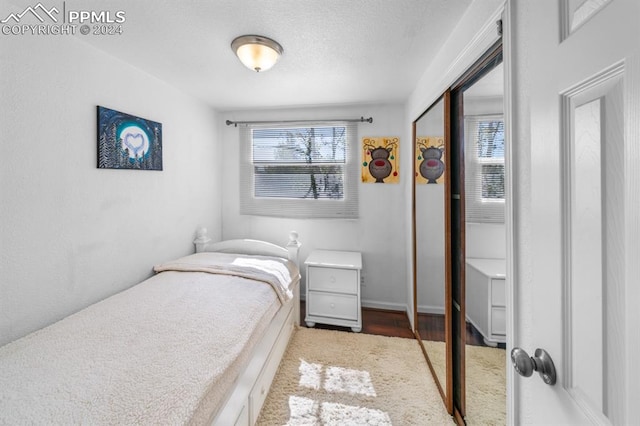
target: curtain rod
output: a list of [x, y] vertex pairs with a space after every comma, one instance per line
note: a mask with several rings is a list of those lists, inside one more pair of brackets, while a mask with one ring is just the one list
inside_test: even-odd
[[226, 125], [233, 125], [236, 127], [239, 125], [264, 124], [285, 124], [300, 123], [304, 123], [333, 122], [365, 122], [370, 123], [374, 122], [372, 117], [367, 118], [361, 117], [358, 119], [334, 119], [312, 120], [296, 120], [262, 121], [236, 121], [226, 120]]

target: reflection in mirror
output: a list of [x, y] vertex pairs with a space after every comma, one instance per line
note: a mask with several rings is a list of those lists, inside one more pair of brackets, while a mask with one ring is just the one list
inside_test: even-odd
[[445, 137], [445, 112], [444, 101], [442, 97], [415, 122], [414, 149], [415, 173], [414, 228], [415, 248], [415, 289], [417, 314], [415, 323], [419, 337], [426, 352], [436, 380], [441, 389], [446, 406], [447, 400], [446, 347], [445, 343], [448, 330], [445, 325], [445, 206], [445, 171], [446, 167], [444, 151]]
[[505, 274], [506, 240], [504, 217], [505, 200], [504, 175], [504, 155], [505, 151], [503, 105], [503, 65], [498, 64], [463, 92], [465, 149], [465, 251], [466, 257], [465, 282], [467, 331], [465, 355], [466, 409], [465, 421], [469, 424], [506, 424], [506, 372], [505, 368], [506, 316]]

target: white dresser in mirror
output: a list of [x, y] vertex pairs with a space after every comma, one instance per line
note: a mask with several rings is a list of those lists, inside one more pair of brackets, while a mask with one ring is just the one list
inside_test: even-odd
[[466, 258], [466, 310], [467, 320], [483, 335], [484, 343], [490, 346], [497, 346], [497, 344], [506, 342], [506, 306], [505, 283], [506, 261], [502, 259]]

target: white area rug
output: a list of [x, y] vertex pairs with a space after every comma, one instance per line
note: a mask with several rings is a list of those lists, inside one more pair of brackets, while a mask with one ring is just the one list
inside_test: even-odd
[[506, 353], [505, 349], [467, 345], [466, 350], [466, 419], [467, 425], [506, 425]]
[[[506, 354], [504, 349], [467, 345], [465, 357], [466, 367], [466, 414], [465, 419], [468, 425], [506, 425]], [[444, 377], [444, 356], [445, 347], [444, 342], [423, 341], [434, 368], [439, 377]]]
[[419, 346], [416, 340], [300, 327], [296, 330], [281, 364], [257, 424], [266, 426], [287, 425], [448, 425], [455, 424], [446, 411]]

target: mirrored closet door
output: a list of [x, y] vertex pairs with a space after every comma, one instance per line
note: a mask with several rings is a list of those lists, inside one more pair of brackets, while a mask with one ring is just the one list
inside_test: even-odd
[[503, 108], [504, 75], [501, 44], [497, 43], [436, 102], [413, 123], [414, 157], [413, 213], [415, 334], [423, 350], [448, 412], [461, 424], [504, 424], [506, 420], [506, 361], [505, 356], [506, 328], [506, 281], [505, 270], [506, 244], [504, 220], [505, 192], [505, 146]]
[[448, 153], [447, 146], [449, 125], [448, 121], [449, 93], [445, 94], [431, 106], [414, 124], [413, 150], [414, 154], [413, 216], [414, 232], [414, 296], [416, 335], [424, 353], [448, 411], [452, 413], [451, 372], [451, 347], [450, 304], [446, 302], [451, 300], [450, 288], [448, 248], [449, 241], [448, 234], [449, 224], [448, 201], [446, 197], [448, 177]]
[[464, 149], [464, 202], [465, 274], [464, 279], [465, 299], [465, 407], [464, 418], [468, 424], [506, 424], [506, 361], [505, 357], [506, 329], [506, 239], [504, 219], [505, 199], [505, 150], [503, 98], [504, 84], [504, 71], [500, 51], [486, 61], [477, 72], [477, 78], [462, 91], [463, 117], [456, 117], [462, 121], [464, 132], [460, 141]]

